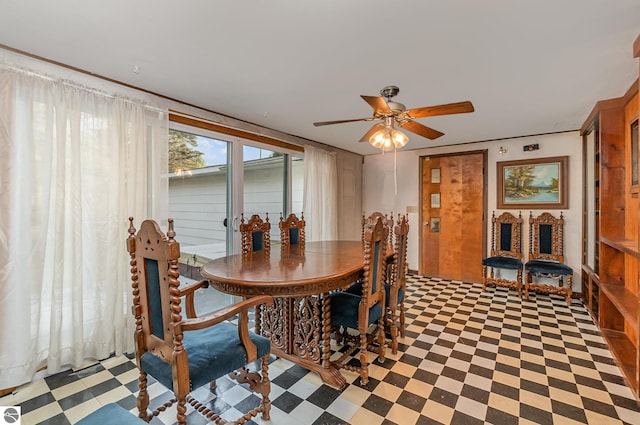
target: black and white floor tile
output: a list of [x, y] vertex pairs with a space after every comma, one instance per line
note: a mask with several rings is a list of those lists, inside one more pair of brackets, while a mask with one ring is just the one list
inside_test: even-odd
[[[323, 384], [317, 375], [287, 361], [274, 358], [270, 366], [272, 411], [270, 422], [255, 418], [250, 424], [298, 425], [313, 424], [389, 425], [426, 424], [607, 424], [640, 424], [640, 409], [599, 332], [582, 304], [577, 300], [569, 307], [562, 297], [533, 294], [529, 300], [519, 300], [516, 291], [490, 287], [485, 293], [479, 284], [410, 275], [406, 301], [407, 331], [396, 356], [387, 349], [387, 359], [382, 363], [375, 361], [370, 366], [370, 382], [363, 387], [356, 373], [342, 371], [349, 383], [342, 391]], [[115, 402], [136, 413], [137, 372], [134, 361], [125, 356], [116, 356], [80, 370], [63, 372], [29, 384], [0, 399], [0, 406], [21, 405], [23, 424], [72, 424], [107, 402]], [[245, 405], [257, 404], [257, 397], [225, 377], [214, 394], [204, 387], [197, 391], [196, 397], [216, 407], [226, 417], [239, 416]], [[150, 391], [152, 407], [164, 402], [171, 396], [161, 384], [151, 380]], [[158, 425], [175, 423], [175, 409], [169, 409], [150, 423]], [[189, 411], [188, 424], [207, 424], [200, 413]]]

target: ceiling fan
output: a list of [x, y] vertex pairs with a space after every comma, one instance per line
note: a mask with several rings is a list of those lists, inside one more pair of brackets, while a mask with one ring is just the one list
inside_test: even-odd
[[466, 101], [454, 103], [408, 109], [402, 104], [390, 100], [399, 93], [399, 88], [395, 86], [386, 86], [380, 92], [380, 96], [371, 96], [361, 95], [362, 99], [366, 101], [374, 110], [372, 117], [322, 122], [313, 122], [314, 126], [320, 126], [361, 121], [372, 121], [379, 120], [384, 121], [374, 125], [360, 140], [361, 143], [367, 141], [376, 147], [385, 150], [389, 150], [395, 147], [403, 147], [408, 141], [408, 137], [394, 127], [396, 126], [432, 140], [445, 134], [415, 121], [414, 119], [432, 116], [474, 112], [474, 107], [470, 101]]

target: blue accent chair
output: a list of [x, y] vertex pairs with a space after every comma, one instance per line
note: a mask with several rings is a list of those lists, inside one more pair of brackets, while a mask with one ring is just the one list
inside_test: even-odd
[[[523, 284], [522, 279], [523, 265], [521, 243], [522, 222], [523, 222], [521, 214], [517, 218], [507, 211], [496, 217], [495, 211], [492, 215], [491, 246], [491, 256], [482, 260], [482, 283], [484, 291], [488, 285], [492, 285], [516, 289], [520, 297], [522, 297], [522, 288]], [[513, 270], [516, 275], [516, 280], [506, 278], [501, 275], [495, 276], [495, 269]]]
[[[181, 299], [191, 297], [196, 290], [208, 286], [206, 281], [197, 282], [190, 286], [180, 288], [178, 265], [180, 246], [174, 238], [173, 220], [169, 218], [169, 226], [166, 236], [153, 219], [143, 221], [137, 234], [131, 217], [127, 245], [129, 254], [133, 292], [133, 312], [136, 324], [135, 336], [136, 358], [139, 371], [139, 394], [137, 398], [139, 417], [146, 421], [177, 402], [177, 424], [186, 425], [186, 402], [190, 404], [210, 421], [218, 423], [220, 415], [190, 395], [191, 391], [208, 384], [214, 391], [216, 379], [228, 375], [242, 384], [249, 384], [249, 388], [262, 396], [258, 405], [243, 415], [244, 421], [261, 413], [264, 420], [269, 420], [271, 403], [269, 399], [270, 385], [268, 374], [268, 361], [271, 349], [270, 340], [248, 331], [248, 313], [250, 309], [263, 304], [272, 305], [272, 296], [254, 297], [200, 317], [193, 317], [195, 313], [182, 317]], [[148, 413], [149, 397], [147, 386], [148, 374], [174, 393], [175, 398]], [[253, 372], [247, 366], [255, 362], [261, 370]], [[238, 326], [228, 320], [238, 316]]]
[[[525, 264], [525, 298], [528, 299], [530, 290], [541, 293], [565, 295], [568, 306], [572, 301], [572, 287], [573, 269], [564, 263], [563, 245], [564, 241], [564, 219], [561, 211], [559, 219], [549, 213], [545, 212], [534, 218], [531, 211], [529, 221], [529, 255], [528, 260]], [[558, 284], [554, 285], [533, 280], [534, 277], [541, 278], [548, 278], [557, 280]]]

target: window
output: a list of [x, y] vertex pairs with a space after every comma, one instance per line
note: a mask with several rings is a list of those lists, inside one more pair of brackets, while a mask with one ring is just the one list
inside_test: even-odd
[[258, 214], [264, 219], [267, 212], [272, 226], [272, 243], [277, 244], [279, 237], [278, 221], [281, 213], [286, 216], [291, 211], [299, 215], [302, 210], [304, 184], [303, 157], [301, 153], [284, 148], [262, 144], [232, 135], [223, 134], [198, 127], [171, 123], [169, 150], [169, 217], [174, 218], [177, 239], [181, 244], [181, 274], [188, 277], [196, 273], [199, 267], [210, 259], [238, 252], [240, 248], [239, 237], [237, 230], [242, 212], [247, 220], [251, 214]]

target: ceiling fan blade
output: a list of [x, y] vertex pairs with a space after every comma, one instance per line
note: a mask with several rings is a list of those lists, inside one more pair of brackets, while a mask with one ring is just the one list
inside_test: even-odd
[[370, 138], [375, 132], [384, 127], [384, 123], [378, 123], [371, 127], [368, 132], [364, 134], [362, 138], [358, 141], [361, 142], [368, 142]]
[[377, 114], [388, 114], [392, 112], [384, 98], [379, 96], [371, 96], [361, 95], [362, 99], [366, 101], [374, 110]]
[[473, 112], [474, 108], [470, 100], [461, 102], [431, 106], [411, 109], [405, 112], [412, 118], [419, 118], [431, 116], [465, 113]]
[[399, 126], [407, 130], [417, 134], [423, 137], [433, 140], [444, 135], [445, 134], [441, 132], [414, 121], [407, 121], [399, 124]]
[[369, 121], [375, 119], [371, 117], [370, 117], [365, 118], [352, 119], [342, 120], [331, 121], [319, 122], [314, 122], [313, 125], [316, 126], [321, 126], [328, 125], [345, 123], [363, 121]]

